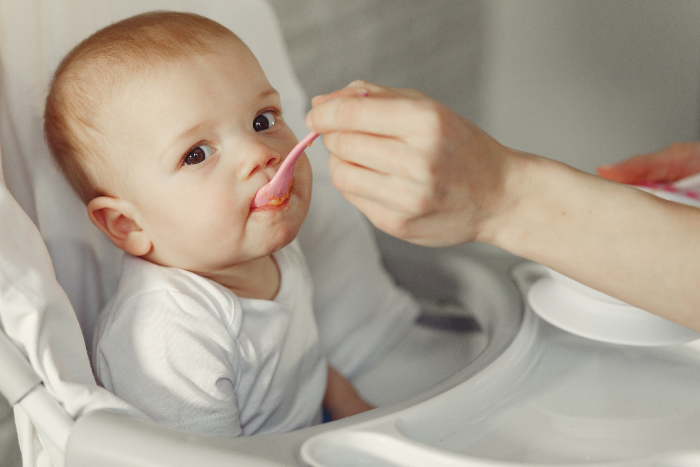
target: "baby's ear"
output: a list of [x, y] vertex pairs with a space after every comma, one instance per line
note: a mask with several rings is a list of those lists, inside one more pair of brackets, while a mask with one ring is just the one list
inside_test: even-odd
[[136, 211], [130, 203], [121, 199], [105, 196], [100, 196], [90, 201], [87, 207], [89, 216], [94, 225], [100, 229], [117, 247], [135, 256], [143, 256], [151, 250], [152, 246], [151, 240], [134, 219]]

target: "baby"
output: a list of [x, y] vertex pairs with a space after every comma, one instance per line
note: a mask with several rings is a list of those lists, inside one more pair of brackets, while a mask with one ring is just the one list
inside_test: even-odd
[[251, 201], [257, 190], [269, 181], [297, 140], [283, 120], [279, 94], [272, 88], [253, 54], [237, 36], [214, 21], [190, 13], [154, 12], [130, 18], [95, 33], [69, 53], [55, 73], [45, 108], [45, 131], [50, 150], [73, 188], [87, 205], [89, 218], [125, 254], [119, 288], [100, 316], [93, 345], [93, 368], [101, 384], [160, 423], [188, 431], [236, 436], [288, 431], [318, 423], [322, 402], [335, 418], [370, 409], [346, 379], [328, 366], [321, 352], [313, 313], [310, 277], [302, 254], [295, 239], [309, 207], [312, 177], [309, 160], [303, 154], [295, 166], [290, 195], [285, 204], [251, 209]]

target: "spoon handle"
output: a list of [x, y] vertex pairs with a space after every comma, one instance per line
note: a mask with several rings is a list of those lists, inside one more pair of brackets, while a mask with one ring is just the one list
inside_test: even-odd
[[287, 198], [292, 183], [294, 166], [299, 157], [304, 151], [319, 135], [312, 132], [300, 141], [290, 152], [280, 166], [277, 172], [269, 182], [258, 190], [253, 199], [251, 205], [253, 208], [265, 206], [269, 204], [280, 204], [283, 200]]
[[284, 161], [283, 161], [273, 179], [278, 179], [278, 177], [285, 177], [287, 172], [293, 169], [294, 165], [299, 157], [311, 144], [320, 134], [312, 132], [297, 143], [297, 144], [290, 152]]
[[268, 185], [272, 189], [270, 195], [275, 196], [279, 196], [285, 193], [289, 190], [289, 180], [291, 180], [293, 174], [294, 166], [299, 157], [304, 151], [320, 134], [315, 133], [311, 133], [303, 138], [290, 152], [283, 162], [275, 175]]

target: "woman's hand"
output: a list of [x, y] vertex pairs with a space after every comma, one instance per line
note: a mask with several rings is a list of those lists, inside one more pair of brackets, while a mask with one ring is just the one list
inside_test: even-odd
[[314, 98], [306, 122], [311, 130], [323, 134], [325, 144], [331, 153], [329, 167], [333, 183], [375, 226], [390, 234], [417, 244], [439, 246], [486, 239], [492, 231], [490, 224], [509, 207], [514, 199], [503, 196], [512, 164], [519, 159], [507, 157], [512, 153], [466, 119], [417, 91], [383, 87], [356, 80], [345, 88], [330, 94]]
[[635, 156], [617, 164], [598, 167], [597, 172], [601, 177], [617, 182], [635, 185], [648, 182], [663, 183], [670, 183], [700, 172], [700, 142], [692, 143], [675, 143], [658, 152]]

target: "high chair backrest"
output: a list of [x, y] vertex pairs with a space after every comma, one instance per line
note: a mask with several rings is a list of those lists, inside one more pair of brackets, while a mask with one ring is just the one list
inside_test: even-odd
[[[48, 391], [74, 419], [95, 409], [109, 408], [137, 416], [143, 415], [94, 384], [84, 341], [89, 344], [96, 316], [117, 285], [121, 255], [88, 220], [85, 209], [52, 162], [43, 138], [43, 106], [50, 78], [61, 58], [78, 42], [103, 26], [138, 13], [158, 9], [191, 11], [207, 16], [230, 28], [248, 44], [282, 98], [285, 119], [299, 138], [308, 131], [302, 122], [308, 101], [295, 77], [274, 12], [264, 0], [51, 0], [0, 1], [0, 139], [3, 171], [9, 192], [0, 185], [0, 323], [8, 337], [28, 360]], [[402, 331], [385, 317], [405, 313], [407, 324], [417, 312], [417, 305], [403, 292], [397, 289], [381, 266], [379, 253], [367, 223], [331, 186], [326, 166], [327, 153], [320, 142], [307, 150], [314, 172], [314, 194], [309, 214], [299, 237], [310, 267], [316, 290], [314, 305], [328, 359], [346, 376], [360, 371]], [[25, 465], [60, 465], [61, 447], [49, 458], [41, 441], [23, 410], [17, 409], [16, 418]], [[386, 333], [375, 333], [376, 341], [364, 341], [363, 328], [386, 326]], [[332, 325], [350, 319], [357, 323], [351, 331]], [[0, 373], [0, 379], [13, 377]]]

